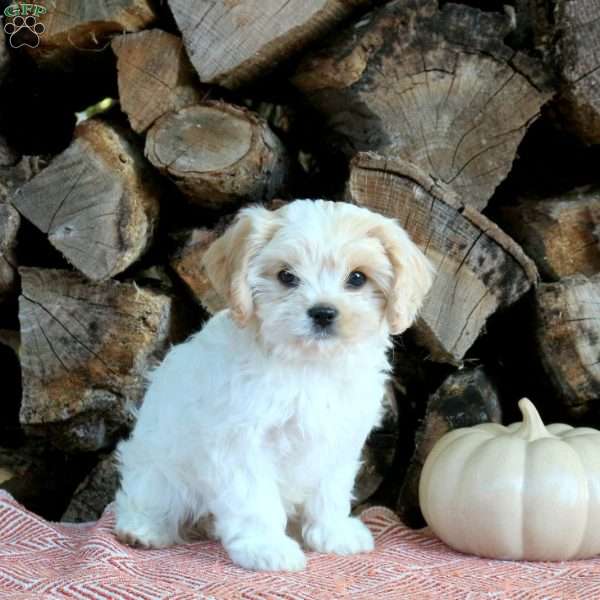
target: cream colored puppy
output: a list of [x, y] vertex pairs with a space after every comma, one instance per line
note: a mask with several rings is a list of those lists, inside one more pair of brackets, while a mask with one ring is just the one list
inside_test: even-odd
[[316, 551], [348, 554], [372, 550], [373, 538], [361, 521], [350, 516], [351, 494], [363, 443], [378, 419], [389, 365], [390, 334], [399, 334], [411, 325], [433, 280], [429, 262], [400, 226], [392, 220], [350, 204], [298, 199], [274, 212], [258, 207], [243, 209], [234, 224], [206, 252], [204, 266], [213, 285], [227, 301], [229, 308], [213, 316], [199, 333], [172, 349], [153, 374], [131, 438], [120, 444], [121, 488], [116, 497], [116, 533], [122, 540], [158, 548], [182, 541], [183, 527], [211, 515], [215, 532], [234, 562], [249, 569], [296, 570], [305, 567], [305, 557], [300, 545], [285, 533], [288, 517], [299, 518], [305, 546]]

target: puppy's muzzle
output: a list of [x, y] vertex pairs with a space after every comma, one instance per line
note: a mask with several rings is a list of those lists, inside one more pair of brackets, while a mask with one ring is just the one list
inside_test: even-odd
[[307, 312], [313, 323], [315, 329], [320, 332], [327, 332], [332, 329], [333, 324], [338, 316], [339, 312], [336, 308], [330, 305], [319, 304], [310, 308]]

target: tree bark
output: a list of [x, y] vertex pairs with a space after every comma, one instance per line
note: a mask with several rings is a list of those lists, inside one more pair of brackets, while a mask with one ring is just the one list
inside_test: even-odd
[[202, 88], [198, 82], [196, 74], [185, 52], [181, 38], [169, 33], [157, 29], [119, 36], [112, 41], [112, 48], [117, 57], [119, 97], [121, 108], [127, 115], [132, 128], [138, 133], [143, 133], [160, 117], [170, 111], [174, 111], [193, 104], [199, 103], [208, 92], [207, 88]]
[[593, 0], [557, 0], [554, 11], [555, 23], [555, 33], [558, 39], [555, 49], [555, 58], [561, 80], [559, 105], [568, 122], [583, 141], [592, 144], [600, 143], [600, 4]]
[[248, 110], [223, 103], [210, 102], [205, 104], [189, 107], [166, 115], [159, 119], [149, 131], [146, 140], [146, 156], [161, 173], [170, 177], [191, 202], [204, 206], [215, 207], [250, 201], [257, 202], [268, 200], [282, 191], [286, 183], [289, 163], [284, 147], [265, 121]]
[[23, 397], [20, 415], [21, 422], [28, 432], [42, 433], [62, 448], [91, 451], [107, 447], [133, 423], [130, 408], [140, 404], [145, 386], [144, 375], [151, 366], [155, 365], [169, 345], [175, 320], [173, 302], [170, 297], [132, 284], [112, 281], [92, 285], [76, 273], [51, 269], [21, 268], [22, 292], [19, 302], [19, 317], [21, 325], [21, 354], [23, 385]]
[[109, 43], [112, 36], [126, 32], [135, 32], [150, 26], [156, 19], [152, 0], [111, 0], [111, 2], [82, 2], [78, 0], [56, 0], [47, 4], [48, 12], [37, 19], [45, 26], [45, 30], [39, 37], [39, 47], [32, 51], [35, 57], [58, 65], [73, 53], [80, 51], [101, 50]]
[[337, 24], [351, 14], [356, 7], [368, 5], [371, 0], [306, 0], [302, 3], [285, 0], [235, 0], [224, 2], [214, 2], [207, 0], [167, 0], [181, 32], [190, 58], [202, 81], [233, 88], [249, 82], [271, 70], [280, 63], [327, 33]]
[[442, 182], [460, 196], [464, 203], [483, 210], [497, 186], [509, 172], [519, 144], [530, 124], [539, 116], [540, 107], [551, 96], [541, 64], [506, 46], [502, 41], [510, 29], [509, 17], [459, 4], [445, 3], [440, 11], [436, 1], [398, 0], [386, 5], [304, 60], [292, 80], [324, 117], [333, 144], [350, 156], [359, 151], [374, 151], [412, 161], [436, 181]]
[[0, 201], [0, 304], [4, 301], [16, 291], [18, 278], [16, 270], [17, 262], [16, 253], [17, 239], [17, 235], [20, 223], [20, 218], [18, 212], [7, 202]]
[[420, 510], [418, 491], [421, 472], [426, 459], [436, 442], [448, 432], [461, 427], [469, 427], [486, 422], [502, 423], [502, 415], [497, 389], [487, 376], [483, 368], [461, 370], [449, 376], [433, 395], [429, 398], [423, 422], [416, 435], [416, 447], [398, 498], [396, 510], [403, 522], [415, 528], [426, 526]]
[[583, 188], [557, 197], [540, 200], [522, 200], [515, 206], [501, 208], [502, 222], [505, 228], [523, 247], [525, 251], [536, 263], [543, 277], [550, 281], [557, 281], [561, 278], [580, 273], [588, 276], [600, 272], [600, 189]]
[[356, 203], [398, 220], [430, 259], [436, 270], [435, 280], [415, 327], [418, 340], [428, 348], [434, 360], [459, 364], [481, 331], [488, 317], [498, 309], [511, 304], [525, 293], [538, 280], [535, 266], [516, 243], [479, 212], [461, 202], [451, 190], [440, 182], [436, 182], [414, 165], [400, 159], [387, 159], [368, 153], [359, 155], [352, 161], [348, 190], [349, 197]]
[[582, 275], [577, 275], [563, 279], [557, 283], [540, 285], [536, 295], [537, 318], [536, 335], [541, 361], [560, 402], [572, 417], [580, 417], [591, 411], [598, 413], [600, 396], [600, 296], [600, 273], [588, 278]]
[[98, 520], [109, 503], [113, 501], [119, 484], [119, 475], [117, 461], [115, 453], [103, 456], [98, 463], [77, 488], [65, 512], [62, 516], [61, 521], [66, 522], [88, 522]]
[[49, 240], [71, 264], [92, 281], [102, 281], [120, 273], [138, 259], [150, 245], [158, 216], [159, 204], [159, 189], [152, 170], [127, 134], [114, 126], [99, 120], [88, 120], [79, 125], [75, 132], [75, 139], [69, 147], [52, 161], [50, 165], [15, 193], [13, 203], [20, 213], [48, 236]]
[[[10, 147], [0, 134], [0, 305], [15, 291], [17, 282], [16, 265], [16, 255], [17, 235], [20, 223], [19, 213], [9, 204], [8, 199], [15, 176], [16, 166], [19, 161], [19, 156]], [[3, 39], [0, 33], [0, 81], [2, 78], [3, 54]]]

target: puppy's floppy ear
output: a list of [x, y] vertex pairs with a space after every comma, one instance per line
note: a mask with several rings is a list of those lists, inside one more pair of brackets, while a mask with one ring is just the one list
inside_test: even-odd
[[224, 234], [212, 243], [203, 256], [202, 263], [208, 277], [215, 290], [225, 299], [231, 310], [231, 315], [239, 325], [244, 326], [252, 316], [254, 307], [251, 290], [247, 278], [250, 259], [267, 243], [274, 231], [275, 218], [272, 212], [259, 206], [242, 209], [238, 214], [233, 224], [226, 230]]
[[388, 295], [387, 314], [386, 314], [392, 335], [400, 334], [411, 326], [415, 319], [433, 282], [434, 270], [430, 261], [419, 248], [410, 238], [404, 229], [393, 220], [383, 217], [372, 233], [381, 241], [393, 269], [393, 281], [391, 289]]

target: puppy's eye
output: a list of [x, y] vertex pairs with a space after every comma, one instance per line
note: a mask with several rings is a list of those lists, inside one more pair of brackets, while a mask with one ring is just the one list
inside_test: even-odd
[[295, 275], [289, 271], [284, 269], [280, 271], [277, 275], [278, 280], [286, 287], [291, 288], [297, 287], [300, 283], [300, 279]]
[[366, 275], [360, 271], [354, 271], [347, 277], [346, 285], [351, 288], [360, 288], [366, 283], [367, 279]]

